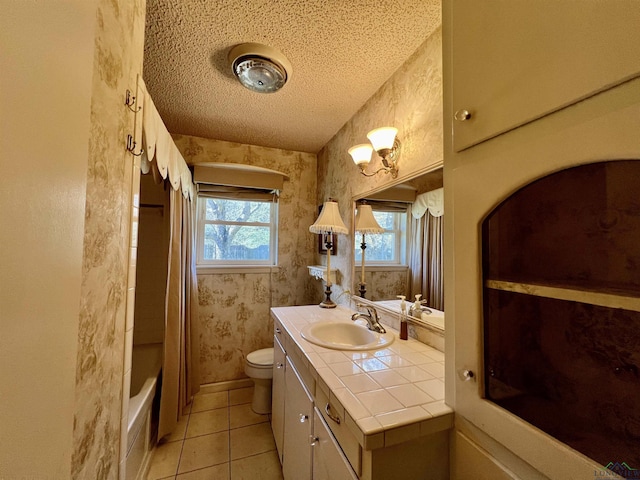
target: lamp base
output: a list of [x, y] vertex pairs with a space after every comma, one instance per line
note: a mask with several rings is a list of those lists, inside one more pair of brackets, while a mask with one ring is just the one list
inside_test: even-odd
[[337, 304], [331, 300], [330, 295], [331, 297], [331, 285], [327, 284], [326, 287], [325, 292], [324, 292], [326, 297], [319, 305], [319, 307], [324, 308], [336, 308]]
[[320, 309], [321, 308], [335, 308], [338, 306], [331, 300], [328, 301], [330, 302], [324, 301], [319, 304]]

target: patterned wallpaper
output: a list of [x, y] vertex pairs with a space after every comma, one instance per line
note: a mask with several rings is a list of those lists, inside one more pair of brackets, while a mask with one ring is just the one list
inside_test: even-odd
[[125, 135], [133, 129], [134, 114], [123, 105], [126, 88], [135, 90], [137, 73], [142, 71], [145, 0], [99, 0], [97, 10], [90, 139], [89, 143], [82, 283], [79, 325], [74, 428], [74, 451], [72, 457], [72, 478], [118, 479], [118, 470], [121, 421], [125, 314], [131, 194], [133, 157], [124, 150]]
[[[318, 204], [330, 197], [339, 202], [340, 212], [347, 227], [351, 228], [353, 220], [352, 198], [394, 181], [388, 175], [380, 174], [370, 178], [362, 176], [346, 151], [353, 145], [367, 142], [366, 133], [374, 128], [384, 126], [395, 126], [399, 130], [398, 137], [402, 143], [402, 151], [399, 160], [399, 172], [398, 183], [415, 173], [431, 166], [440, 166], [443, 158], [442, 93], [442, 33], [439, 27], [416, 51], [405, 63], [367, 102], [340, 130], [318, 154]], [[332, 260], [332, 266], [340, 270], [340, 281], [333, 285], [333, 298], [336, 303], [349, 304], [349, 295], [343, 294], [350, 291], [352, 283], [351, 262], [351, 252], [347, 249], [339, 249], [338, 254]], [[378, 168], [381, 164], [374, 153], [371, 168]], [[318, 255], [315, 262], [326, 263], [326, 257]], [[353, 238], [339, 240], [344, 244], [353, 244]], [[317, 297], [321, 295], [321, 286], [317, 284]]]
[[[409, 289], [409, 274], [408, 270], [398, 271], [377, 270], [375, 266], [365, 267], [365, 271], [367, 288], [366, 298], [373, 301], [395, 299], [397, 295], [404, 295], [408, 298], [412, 298]], [[357, 268], [356, 277], [359, 275], [360, 268]]]
[[307, 266], [313, 264], [317, 238], [307, 230], [316, 218], [316, 155], [187, 136], [174, 135], [174, 141], [189, 165], [207, 162], [219, 162], [252, 165], [280, 171], [289, 176], [280, 194], [278, 209], [278, 266], [270, 273], [242, 273], [198, 274], [201, 341], [201, 383], [209, 383], [244, 378], [244, 358], [250, 351], [273, 346], [272, 321], [268, 309], [273, 306], [303, 305], [315, 302], [315, 280], [309, 276]]

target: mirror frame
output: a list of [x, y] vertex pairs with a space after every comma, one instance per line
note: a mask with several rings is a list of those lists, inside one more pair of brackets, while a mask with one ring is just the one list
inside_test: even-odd
[[[351, 227], [350, 232], [353, 239], [356, 239], [355, 224], [355, 220], [357, 201], [371, 195], [378, 193], [387, 189], [441, 169], [444, 167], [441, 161], [437, 164], [417, 170], [406, 176], [378, 186], [368, 191], [352, 196], [351, 201]], [[360, 303], [367, 305], [374, 306], [376, 309], [392, 315], [400, 315], [398, 312], [378, 304], [374, 301], [364, 298], [352, 293], [351, 300], [353, 304], [353, 308], [357, 309], [357, 304]], [[407, 314], [407, 318], [408, 322], [440, 332], [445, 331], [432, 324], [423, 321]], [[355, 271], [355, 253], [352, 251], [349, 257], [349, 266], [351, 274], [349, 289], [353, 292], [354, 284], [356, 278]], [[352, 240], [349, 248], [353, 248], [355, 240]], [[412, 303], [409, 298], [407, 301], [409, 307]]]

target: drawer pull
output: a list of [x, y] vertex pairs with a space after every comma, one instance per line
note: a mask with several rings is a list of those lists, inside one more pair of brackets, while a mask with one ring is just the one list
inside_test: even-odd
[[280, 328], [278, 326], [277, 328], [276, 326], [275, 331], [277, 334], [281, 334], [282, 332]]
[[312, 446], [316, 446], [320, 440], [319, 437], [312, 435], [309, 436], [310, 441], [310, 445]]
[[276, 366], [277, 369], [281, 369], [284, 366], [283, 363], [277, 363]]
[[327, 403], [325, 408], [325, 412], [328, 417], [336, 423], [340, 425], [341, 421], [339, 417], [332, 414], [330, 410], [330, 405], [331, 404]]
[[304, 414], [300, 414], [299, 417], [300, 424], [301, 423], [305, 423], [309, 418], [309, 416]]

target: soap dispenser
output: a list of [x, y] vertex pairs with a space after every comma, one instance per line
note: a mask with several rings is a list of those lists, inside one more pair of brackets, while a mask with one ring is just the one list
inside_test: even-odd
[[408, 340], [408, 332], [406, 312], [406, 304], [405, 299], [407, 298], [403, 295], [398, 295], [397, 298], [401, 299], [400, 306], [401, 311], [400, 326], [400, 340]]
[[422, 295], [420, 294], [416, 294], [415, 297], [415, 301], [410, 310], [410, 315], [416, 318], [421, 318], [422, 308], [421, 300], [420, 299]]

